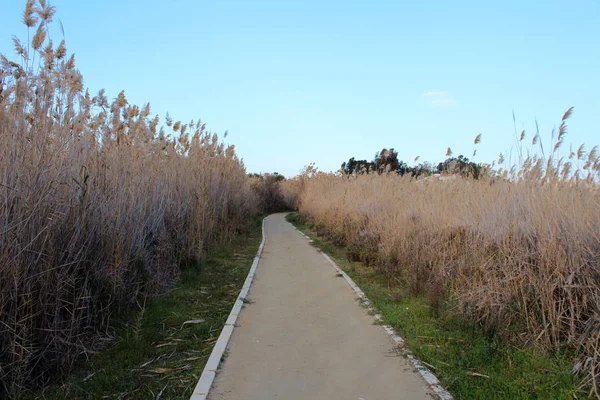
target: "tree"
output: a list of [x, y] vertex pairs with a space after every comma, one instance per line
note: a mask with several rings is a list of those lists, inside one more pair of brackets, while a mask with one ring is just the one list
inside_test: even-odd
[[369, 173], [373, 168], [373, 163], [366, 160], [357, 160], [353, 157], [346, 162], [342, 163], [341, 169], [344, 174], [358, 174]]
[[400, 175], [413, 172], [413, 169], [405, 162], [401, 160], [398, 160], [398, 152], [391, 148], [390, 149], [384, 148], [382, 150], [376, 153], [372, 161], [362, 160], [357, 160], [353, 157], [346, 162], [342, 163], [341, 168], [342, 173], [347, 174], [361, 174], [375, 172], [379, 174], [394, 172]]
[[403, 161], [399, 161], [398, 164], [398, 166], [396, 170], [398, 174], [402, 176], [406, 174], [411, 172], [411, 168], [407, 163]]
[[471, 177], [478, 180], [481, 170], [481, 164], [477, 164], [471, 161], [466, 157], [460, 155], [457, 157], [452, 157], [448, 158], [443, 162], [438, 164], [437, 169], [437, 173], [459, 174], [465, 177]]
[[472, 171], [473, 176], [478, 176], [481, 166], [470, 163], [468, 159], [461, 155], [457, 158], [451, 158], [437, 165], [427, 162], [421, 163], [413, 167], [409, 166], [406, 162], [398, 159], [398, 152], [391, 148], [384, 148], [376, 153], [373, 160], [369, 162], [365, 160], [357, 160], [353, 157], [346, 162], [342, 163], [341, 168], [342, 173], [347, 174], [360, 174], [374, 172], [379, 174], [388, 173], [395, 173], [402, 176], [409, 174], [415, 178], [423, 175], [427, 176], [437, 172], [447, 172], [451, 169], [454, 170], [458, 164], [459, 172], [467, 173], [467, 171]]
[[398, 159], [398, 153], [392, 148], [389, 149], [383, 148], [380, 152], [376, 153], [373, 161], [374, 169], [380, 174], [387, 172], [397, 172], [401, 163]]

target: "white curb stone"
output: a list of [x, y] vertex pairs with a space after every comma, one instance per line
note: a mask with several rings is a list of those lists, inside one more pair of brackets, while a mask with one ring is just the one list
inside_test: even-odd
[[216, 375], [217, 370], [233, 331], [234, 326], [241, 310], [255, 274], [265, 243], [266, 236], [264, 227], [266, 222], [263, 218], [262, 225], [262, 241], [255, 257], [253, 263], [239, 295], [231, 311], [223, 329], [214, 347], [201, 375], [192, 395], [189, 400], [206, 400]]
[[[387, 332], [391, 339], [411, 362], [415, 368], [427, 383], [434, 394], [441, 400], [453, 400], [453, 396], [448, 391], [444, 389], [436, 376], [418, 360], [406, 346], [404, 339], [395, 332], [394, 328], [388, 325], [382, 325], [383, 329]], [[327, 254], [319, 250], [324, 257], [333, 267], [346, 281], [359, 297], [362, 303], [368, 310], [374, 314], [375, 321], [379, 323], [383, 322], [383, 317], [374, 308], [369, 300], [362, 290], [356, 284]], [[294, 227], [297, 231], [312, 243], [312, 239], [301, 231]]]

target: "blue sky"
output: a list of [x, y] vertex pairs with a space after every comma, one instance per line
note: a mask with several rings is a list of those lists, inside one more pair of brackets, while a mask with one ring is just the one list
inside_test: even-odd
[[[351, 156], [370, 159], [382, 147], [395, 147], [401, 159], [411, 163], [416, 156], [428, 161], [443, 161], [448, 146], [457, 154], [471, 155], [476, 134], [484, 134], [475, 161], [490, 162], [514, 145], [513, 109], [517, 119], [517, 130], [526, 129], [530, 141], [537, 117], [544, 142], [549, 143], [552, 129], [571, 105], [576, 108], [569, 125], [567, 143], [600, 145], [600, 0], [552, 1], [423, 1], [245, 0], [99, 1], [51, 0], [64, 27], [68, 50], [76, 54], [77, 64], [93, 94], [103, 87], [113, 99], [123, 88], [131, 103], [151, 103], [152, 111], [163, 118], [168, 110], [175, 120], [202, 119], [213, 132], [230, 131], [226, 141], [235, 145], [249, 172], [278, 172], [291, 176], [313, 161], [321, 171], [335, 170]], [[27, 32], [20, 20], [25, 1], [2, 0], [0, 52], [13, 56], [11, 35], [26, 38]], [[56, 42], [63, 35], [57, 27], [52, 34]]]

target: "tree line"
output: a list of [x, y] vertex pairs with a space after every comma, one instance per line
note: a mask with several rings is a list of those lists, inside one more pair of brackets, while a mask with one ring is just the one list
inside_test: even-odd
[[345, 174], [364, 174], [375, 173], [379, 174], [388, 173], [395, 173], [402, 176], [409, 174], [413, 177], [428, 176], [436, 173], [445, 174], [459, 174], [463, 176], [478, 179], [481, 173], [482, 165], [471, 161], [465, 156], [452, 157], [450, 150], [445, 160], [436, 164], [427, 162], [420, 163], [414, 166], [410, 166], [404, 161], [398, 159], [398, 152], [392, 148], [388, 149], [384, 148], [381, 151], [377, 152], [371, 161], [364, 160], [358, 160], [352, 156], [348, 161], [341, 164], [341, 172]]

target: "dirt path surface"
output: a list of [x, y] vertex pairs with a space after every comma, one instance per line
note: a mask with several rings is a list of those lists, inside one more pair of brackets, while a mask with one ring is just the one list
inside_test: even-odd
[[242, 311], [228, 347], [225, 360], [216, 378], [209, 396], [209, 400], [262, 400], [275, 399], [290, 400], [303, 399], [343, 400], [431, 399], [425, 382], [414, 370], [409, 361], [395, 353], [393, 343], [382, 327], [373, 324], [373, 318], [359, 305], [356, 295], [343, 278], [338, 277], [335, 271], [315, 248], [287, 222], [281, 213], [266, 218], [266, 244], [248, 298], [249, 302]]

